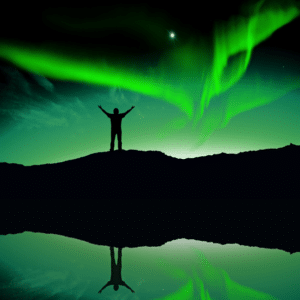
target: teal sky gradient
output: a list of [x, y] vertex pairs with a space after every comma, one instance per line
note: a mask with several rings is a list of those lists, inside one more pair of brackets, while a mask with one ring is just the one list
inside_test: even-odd
[[[266, 2], [265, 9], [261, 9], [260, 14], [265, 17], [266, 12], [281, 12], [287, 21], [274, 29], [272, 34], [245, 52], [231, 53], [227, 58], [220, 77], [215, 77], [221, 69], [221, 56], [216, 54], [216, 49], [225, 55], [224, 49], [216, 46], [217, 37], [213, 30], [203, 34], [197, 43], [191, 42], [196, 40], [194, 32], [192, 38], [188, 39], [183, 29], [170, 22], [168, 29], [166, 23], [164, 33], [160, 32], [159, 40], [164, 42], [163, 49], [154, 50], [155, 39], [149, 34], [149, 40], [154, 46], [147, 53], [126, 55], [125, 60], [116, 59], [117, 52], [108, 56], [101, 54], [98, 58], [105, 57], [105, 65], [119, 71], [113, 74], [115, 80], [119, 80], [116, 76], [125, 77], [121, 83], [101, 84], [78, 79], [73, 80], [60, 78], [61, 71], [56, 72], [57, 76], [48, 74], [47, 67], [40, 65], [40, 72], [33, 71], [34, 65], [22, 64], [25, 60], [20, 58], [22, 47], [16, 48], [16, 56], [12, 55], [14, 48], [7, 38], [0, 39], [1, 72], [4, 80], [0, 81], [1, 89], [0, 115], [2, 120], [0, 124], [0, 162], [16, 163], [26, 165], [31, 165], [61, 162], [99, 152], [110, 151], [110, 119], [97, 107], [100, 105], [111, 114], [116, 106], [121, 113], [136, 106], [122, 121], [122, 141], [124, 150], [159, 151], [171, 156], [183, 159], [222, 153], [234, 153], [271, 148], [278, 148], [291, 144], [300, 145], [300, 104], [299, 100], [300, 84], [300, 56], [289, 35], [297, 29], [299, 10], [290, 0], [290, 9], [275, 10]], [[232, 16], [230, 21], [222, 21], [224, 46], [233, 48], [229, 23], [240, 19]], [[84, 50], [78, 49], [67, 59], [72, 59], [72, 68], [77, 71], [85, 65], [79, 60], [77, 66], [74, 60]], [[48, 47], [45, 42], [41, 52], [47, 49], [51, 68], [51, 57], [57, 55], [59, 47]], [[216, 92], [216, 83], [219, 79], [223, 90]], [[71, 65], [61, 62], [57, 66], [71, 69]], [[171, 41], [169, 34], [173, 30], [177, 39]], [[131, 78], [131, 83], [124, 83], [126, 78]], [[115, 150], [118, 145], [115, 139]]]

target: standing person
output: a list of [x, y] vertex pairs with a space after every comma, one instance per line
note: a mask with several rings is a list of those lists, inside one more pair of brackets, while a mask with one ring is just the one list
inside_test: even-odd
[[117, 135], [118, 141], [118, 150], [121, 151], [122, 149], [122, 139], [121, 122], [124, 117], [135, 107], [133, 105], [132, 108], [125, 112], [126, 113], [119, 114], [119, 111], [116, 107], [114, 110], [114, 114], [107, 113], [101, 106], [97, 106], [111, 119], [111, 144], [110, 151], [114, 151], [114, 147], [115, 135]]
[[122, 279], [121, 275], [122, 261], [121, 263], [122, 257], [122, 248], [118, 248], [118, 260], [117, 265], [115, 262], [114, 251], [113, 247], [110, 247], [111, 263], [111, 277], [107, 284], [103, 286], [103, 288], [97, 293], [101, 293], [103, 289], [110, 285], [113, 285], [114, 290], [116, 291], [119, 289], [119, 285], [125, 286], [126, 287], [132, 291], [133, 294], [134, 292]]

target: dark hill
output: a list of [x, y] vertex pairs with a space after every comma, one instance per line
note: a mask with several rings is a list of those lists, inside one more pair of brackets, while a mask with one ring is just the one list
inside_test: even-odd
[[170, 157], [160, 152], [154, 151], [145, 152], [133, 150], [118, 152], [97, 153], [77, 159], [60, 163], [26, 167], [22, 165], [4, 163], [0, 163], [1, 183], [0, 234], [16, 233], [27, 231], [59, 234], [87, 241], [94, 244], [129, 247], [150, 246], [158, 246], [172, 240], [182, 238], [199, 240], [223, 244], [228, 243], [287, 250], [292, 253], [300, 251], [297, 234], [299, 226], [298, 208], [299, 198], [299, 168], [300, 146], [291, 145], [278, 149], [271, 149], [235, 154], [222, 154], [183, 160]]
[[0, 170], [2, 177], [2, 192], [6, 199], [49, 200], [75, 200], [100, 199], [121, 200], [195, 200], [220, 199], [225, 200], [294, 199], [298, 199], [300, 146], [291, 145], [281, 148], [246, 152], [238, 154], [223, 154], [187, 159], [179, 159], [171, 157], [157, 151], [141, 151], [133, 150], [97, 153], [84, 157], [60, 163], [34, 166], [25, 166], [16, 164], [0, 163]]

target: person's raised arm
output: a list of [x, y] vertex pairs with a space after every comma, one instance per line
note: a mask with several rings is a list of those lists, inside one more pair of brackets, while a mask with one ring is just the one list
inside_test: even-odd
[[135, 293], [123, 280], [122, 285], [126, 287], [132, 291], [132, 293]]
[[129, 113], [135, 106], [132, 106], [130, 110], [129, 108], [129, 110], [125, 112], [125, 115]]
[[105, 113], [108, 117], [108, 113], [100, 106], [97, 106]]
[[103, 287], [98, 293], [101, 293], [103, 289], [104, 289], [108, 286], [112, 284], [109, 282], [111, 281], [107, 282], [108, 283], [104, 286]]

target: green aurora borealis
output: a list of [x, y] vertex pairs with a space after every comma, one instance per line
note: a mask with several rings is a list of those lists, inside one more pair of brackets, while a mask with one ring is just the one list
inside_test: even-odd
[[[300, 113], [299, 94], [300, 80], [299, 63], [282, 44], [282, 37], [297, 24], [300, 10], [295, 1], [285, 1], [284, 5], [278, 1], [260, 1], [240, 7], [245, 13], [238, 15], [234, 14], [223, 19], [215, 18], [212, 29], [185, 37], [178, 24], [170, 22], [176, 35], [175, 43], [171, 41], [164, 23], [156, 18], [156, 27], [149, 30], [147, 38], [143, 31], [147, 24], [136, 28], [135, 33], [149, 39], [152, 48], [134, 59], [135, 53], [108, 50], [91, 46], [87, 43], [61, 42], [44, 41], [39, 43], [5, 36], [0, 39], [0, 58], [14, 65], [9, 74], [11, 79], [1, 86], [0, 161], [25, 165], [53, 163], [76, 158], [97, 152], [109, 151], [110, 140], [110, 120], [99, 110], [98, 104], [111, 114], [116, 106], [121, 113], [135, 106], [122, 122], [123, 149], [156, 150], [178, 158], [198, 157], [223, 152], [228, 153], [282, 147], [291, 143], [299, 145], [299, 119]], [[46, 11], [44, 18], [52, 27], [66, 35], [66, 41], [71, 36], [82, 35], [93, 27], [100, 27], [100, 35], [105, 33], [105, 26], [110, 27], [112, 22], [102, 21], [97, 25], [92, 22], [76, 22], [58, 15], [52, 18], [51, 10]], [[282, 51], [264, 43], [270, 40], [276, 45], [277, 38]], [[24, 72], [28, 72], [33, 81], [23, 76]], [[118, 24], [124, 27], [125, 19]], [[128, 25], [128, 33], [133, 29]]]

